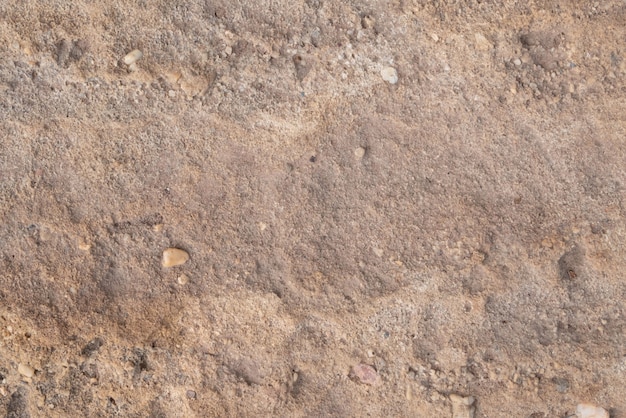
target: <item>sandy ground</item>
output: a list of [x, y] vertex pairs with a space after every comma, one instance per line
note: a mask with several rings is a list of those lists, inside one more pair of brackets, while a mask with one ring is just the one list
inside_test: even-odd
[[[8, 417], [262, 417], [568, 417], [581, 402], [601, 406], [614, 418], [626, 417], [626, 199], [626, 3], [622, 1], [264, 0], [260, 1], [200, 0], [2, 0], [0, 4], [0, 408]], [[162, 257], [167, 248], [181, 249], [190, 257], [184, 264], [164, 268]]]

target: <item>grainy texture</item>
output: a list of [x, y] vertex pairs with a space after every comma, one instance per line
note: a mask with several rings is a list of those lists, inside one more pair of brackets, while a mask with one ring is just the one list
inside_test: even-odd
[[[614, 417], [626, 417], [625, 285], [626, 84], [626, 6], [623, 1], [374, 1], [284, 0], [262, 1], [188, 0], [123, 1], [3, 0], [0, 6], [0, 410], [11, 417], [378, 416], [452, 416], [451, 394], [475, 399], [475, 417], [566, 417], [582, 402], [602, 406]], [[190, 256], [184, 265], [162, 268], [162, 251], [182, 247]], [[371, 366], [377, 385], [362, 384], [349, 375], [359, 365]], [[383, 68], [395, 68], [397, 83], [383, 81]], [[33, 369], [30, 377], [17, 372], [20, 363]]]

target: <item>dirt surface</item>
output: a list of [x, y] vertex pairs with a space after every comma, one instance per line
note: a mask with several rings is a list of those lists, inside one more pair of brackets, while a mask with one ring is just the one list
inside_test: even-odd
[[[404, 416], [567, 417], [584, 401], [605, 408], [613, 418], [626, 417], [626, 201], [626, 48], [625, 1], [386, 1], [76, 0], [2, 0], [0, 6], [0, 410], [9, 417]], [[172, 268], [161, 265], [164, 250], [183, 249], [190, 259]]]

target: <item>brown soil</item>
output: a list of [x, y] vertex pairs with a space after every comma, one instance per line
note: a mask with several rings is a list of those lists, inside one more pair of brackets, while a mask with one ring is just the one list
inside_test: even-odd
[[[626, 48], [625, 1], [386, 1], [76, 0], [2, 0], [0, 10], [0, 411], [11, 417], [399, 416], [450, 417], [455, 396], [474, 396], [475, 417], [567, 417], [582, 401], [605, 407], [613, 418], [626, 417], [626, 200]], [[162, 267], [164, 249], [180, 248], [191, 256], [183, 265]], [[380, 71], [389, 66], [397, 71], [397, 84], [384, 81]], [[123, 58], [135, 49], [144, 55], [133, 64]]]

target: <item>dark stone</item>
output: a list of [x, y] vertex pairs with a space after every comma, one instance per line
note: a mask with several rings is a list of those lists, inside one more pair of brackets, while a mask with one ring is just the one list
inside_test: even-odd
[[84, 356], [89, 357], [93, 354], [98, 351], [103, 344], [104, 343], [102, 339], [98, 337], [97, 337], [92, 340], [82, 349], [81, 354]]
[[28, 412], [27, 393], [26, 389], [20, 386], [11, 396], [11, 398], [7, 407], [7, 418], [30, 418], [30, 413]]

